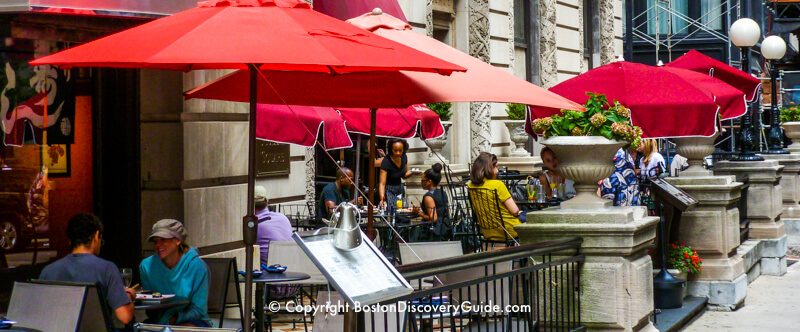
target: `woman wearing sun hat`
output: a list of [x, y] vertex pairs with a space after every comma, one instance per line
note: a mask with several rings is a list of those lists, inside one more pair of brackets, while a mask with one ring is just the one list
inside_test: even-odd
[[172, 219], [162, 219], [155, 224], [152, 229], [152, 234], [148, 237], [148, 241], [154, 243], [156, 254], [146, 258], [140, 263], [140, 274], [143, 288], [149, 290], [163, 294], [174, 294], [190, 301], [188, 306], [169, 309], [159, 313], [158, 317], [152, 317], [148, 319], [160, 324], [208, 327], [213, 326], [207, 312], [208, 282], [208, 270], [206, 264], [200, 259], [196, 248], [189, 246], [186, 242], [187, 234], [180, 221]]

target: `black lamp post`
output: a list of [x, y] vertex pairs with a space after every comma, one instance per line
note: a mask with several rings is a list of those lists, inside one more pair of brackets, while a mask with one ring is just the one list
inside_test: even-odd
[[[745, 72], [749, 74], [749, 48], [755, 45], [760, 38], [761, 34], [759, 25], [754, 20], [747, 18], [742, 18], [732, 23], [729, 33], [731, 40], [736, 46], [740, 47], [741, 53], [741, 69]], [[733, 161], [763, 161], [763, 158], [755, 154], [756, 149], [758, 144], [752, 123], [752, 106], [749, 111], [742, 117], [740, 133], [736, 143], [739, 145], [739, 155], [731, 159]]]
[[777, 78], [778, 72], [776, 68], [776, 61], [780, 59], [785, 55], [786, 49], [786, 42], [779, 36], [773, 35], [764, 39], [761, 46], [761, 52], [764, 57], [770, 61], [771, 101], [771, 116], [770, 129], [767, 136], [767, 140], [769, 148], [767, 153], [772, 154], [788, 154], [789, 152], [783, 148], [783, 133], [780, 124], [780, 110], [778, 98]]

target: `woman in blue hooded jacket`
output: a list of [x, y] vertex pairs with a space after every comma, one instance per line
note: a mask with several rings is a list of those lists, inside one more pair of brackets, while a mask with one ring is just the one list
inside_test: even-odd
[[196, 248], [189, 246], [185, 241], [187, 234], [180, 221], [170, 219], [162, 219], [153, 226], [152, 233], [147, 240], [154, 243], [156, 254], [146, 258], [140, 263], [140, 274], [143, 288], [164, 294], [174, 294], [190, 301], [189, 306], [173, 308], [160, 312], [157, 317], [148, 318], [158, 324], [209, 327], [213, 326], [207, 312], [208, 284], [208, 270], [206, 265], [199, 257]]

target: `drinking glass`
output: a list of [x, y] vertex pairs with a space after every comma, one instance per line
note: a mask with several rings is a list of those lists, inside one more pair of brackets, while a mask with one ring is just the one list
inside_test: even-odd
[[123, 283], [126, 288], [130, 287], [132, 280], [133, 275], [132, 274], [132, 269], [130, 268], [120, 268], [120, 273], [122, 280]]

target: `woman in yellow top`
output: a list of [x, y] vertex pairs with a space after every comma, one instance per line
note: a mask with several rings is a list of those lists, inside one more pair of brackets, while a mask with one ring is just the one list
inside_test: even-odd
[[[497, 179], [498, 172], [497, 163], [497, 156], [482, 151], [472, 164], [470, 175], [470, 181], [467, 188], [483, 188], [496, 191], [500, 204], [500, 210], [505, 228], [508, 232], [508, 238], [517, 238], [518, 236], [513, 227], [525, 221], [526, 215], [518, 207], [514, 201], [508, 189], [503, 182]], [[489, 240], [502, 241], [506, 239], [503, 229], [499, 228], [493, 229], [482, 229], [485, 238]], [[494, 202], [481, 202], [481, 199], [487, 199], [479, 196], [473, 198], [473, 204], [494, 204]]]

